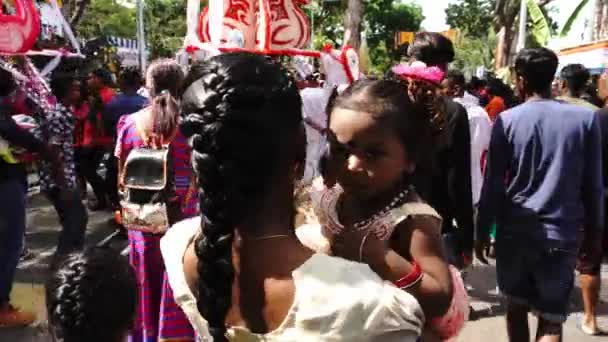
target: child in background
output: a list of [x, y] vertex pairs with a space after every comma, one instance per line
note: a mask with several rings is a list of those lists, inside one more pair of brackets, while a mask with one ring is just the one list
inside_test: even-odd
[[384, 279], [413, 294], [421, 304], [429, 324], [424, 340], [445, 340], [457, 335], [468, 315], [468, 303], [464, 286], [457, 270], [448, 268], [442, 248], [441, 235], [441, 218], [434, 209], [422, 201], [411, 184], [411, 176], [417, 165], [429, 154], [431, 128], [427, 106], [412, 102], [402, 84], [392, 81], [363, 80], [354, 84], [328, 105], [329, 149], [322, 163], [323, 180], [316, 180], [311, 196], [321, 228], [321, 234], [312, 233], [314, 227], [298, 231], [298, 235], [306, 245], [318, 251], [323, 250], [350, 260], [366, 263]]
[[126, 258], [111, 250], [96, 248], [87, 251], [69, 254], [58, 266], [47, 283], [46, 288], [47, 308], [51, 334], [54, 342], [123, 342], [127, 340], [128, 332], [132, 325], [135, 317], [137, 289], [135, 275]]

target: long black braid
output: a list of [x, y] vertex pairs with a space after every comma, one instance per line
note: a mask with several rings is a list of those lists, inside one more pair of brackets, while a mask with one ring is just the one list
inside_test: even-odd
[[209, 322], [211, 334], [216, 341], [225, 341], [225, 318], [231, 305], [234, 270], [232, 260], [232, 246], [235, 226], [256, 208], [256, 198], [261, 197], [271, 184], [278, 163], [286, 150], [285, 137], [293, 137], [302, 126], [301, 101], [295, 84], [280, 67], [261, 56], [240, 53], [221, 55], [193, 66], [186, 80], [182, 103], [182, 111], [185, 115], [181, 128], [183, 133], [191, 140], [193, 168], [197, 171], [200, 200], [200, 209], [203, 214], [201, 234], [195, 239], [195, 252], [199, 260], [198, 309]]

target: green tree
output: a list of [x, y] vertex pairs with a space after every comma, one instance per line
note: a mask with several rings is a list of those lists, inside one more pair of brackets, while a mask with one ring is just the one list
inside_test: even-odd
[[477, 68], [482, 66], [489, 70], [493, 69], [496, 40], [496, 36], [492, 31], [484, 38], [479, 38], [467, 36], [461, 36], [455, 44], [455, 58], [452, 67], [459, 70], [468, 75], [474, 75]]
[[136, 14], [134, 8], [129, 8], [122, 5], [115, 0], [94, 0], [89, 5], [86, 13], [79, 24], [75, 27], [79, 37], [88, 39], [110, 35], [128, 38], [136, 38]]
[[[145, 0], [144, 5], [144, 26], [147, 45], [151, 51], [151, 58], [166, 57], [173, 56], [177, 50], [181, 47], [186, 30], [186, 12], [185, 1], [177, 0]], [[80, 37], [87, 39], [106, 36], [114, 36], [136, 39], [136, 9], [132, 6], [124, 6], [116, 0], [92, 0], [80, 24], [76, 27]]]
[[313, 32], [313, 48], [318, 50], [322, 48], [325, 44], [329, 44], [333, 46], [341, 46], [343, 41], [344, 34], [343, 15], [345, 9], [344, 4], [341, 0], [336, 1], [313, 1], [306, 9], [306, 13], [309, 19], [309, 23], [314, 24], [312, 28]]
[[[420, 6], [413, 4], [405, 4], [397, 0], [369, 0], [364, 3], [363, 25], [374, 73], [383, 73], [397, 58], [394, 43], [395, 33], [399, 31], [417, 31], [423, 19], [422, 10]], [[318, 49], [327, 43], [338, 47], [343, 45], [344, 37], [344, 13], [346, 9], [346, 2], [336, 1], [313, 3], [307, 10], [307, 14], [312, 12], [314, 25], [314, 48]]]
[[370, 0], [367, 5], [365, 18], [366, 28], [366, 36], [370, 51], [370, 58], [373, 66], [380, 72], [384, 72], [398, 59], [396, 47], [394, 41], [395, 34], [400, 31], [419, 31], [420, 25], [424, 18], [422, 14], [422, 7], [412, 4], [406, 4], [392, 0]]
[[89, 5], [91, 0], [63, 0], [61, 10], [64, 16], [68, 21], [72, 27], [78, 25], [83, 18], [86, 10]]
[[146, 41], [150, 51], [152, 59], [160, 57], [169, 57], [174, 56], [178, 49], [182, 46], [186, 31], [186, 1], [180, 0], [146, 0], [144, 9]]
[[[446, 11], [448, 22], [452, 27], [462, 29], [469, 37], [484, 39], [487, 35], [488, 31], [486, 25], [491, 26], [497, 34], [495, 66], [498, 69], [503, 67], [509, 64], [511, 53], [517, 34], [517, 22], [521, 1], [528, 1], [526, 0], [462, 0], [448, 7]], [[541, 35], [537, 34], [549, 27], [552, 33], [556, 30], [556, 26], [549, 16], [549, 4], [554, 0], [534, 0], [534, 5], [536, 14], [542, 12], [545, 16], [545, 21], [535, 21], [529, 18], [528, 26], [535, 32], [529, 36], [532, 46], [539, 44], [538, 40]], [[487, 10], [491, 9], [489, 17]], [[479, 21], [475, 16], [480, 15]], [[537, 14], [535, 18], [540, 18]]]
[[495, 1], [491, 0], [464, 0], [459, 2], [449, 4], [445, 11], [446, 15], [446, 22], [450, 27], [459, 29], [467, 34], [468, 36], [476, 38], [483, 38], [487, 36], [489, 30], [492, 25], [492, 20], [494, 16], [493, 12]]

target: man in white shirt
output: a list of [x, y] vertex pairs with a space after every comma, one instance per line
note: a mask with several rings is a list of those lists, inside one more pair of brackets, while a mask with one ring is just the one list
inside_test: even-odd
[[469, 121], [471, 148], [471, 176], [472, 200], [475, 207], [478, 203], [483, 182], [482, 167], [482, 159], [489, 146], [491, 134], [492, 123], [487, 113], [479, 104], [479, 99], [465, 91], [465, 77], [460, 71], [449, 71], [447, 76], [443, 83], [444, 94], [453, 98], [454, 101], [460, 104], [466, 109]]

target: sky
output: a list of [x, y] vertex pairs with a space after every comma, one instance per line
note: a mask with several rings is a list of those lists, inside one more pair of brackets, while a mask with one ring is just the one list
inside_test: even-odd
[[[458, 2], [458, 0], [401, 0], [407, 3], [417, 3], [422, 6], [425, 19], [422, 24], [422, 26], [425, 30], [432, 31], [441, 31], [445, 30], [449, 27], [445, 22], [445, 10], [448, 4], [454, 2]], [[576, 7], [577, 1], [567, 0], [553, 0], [551, 7], [559, 8], [559, 11], [555, 10], [551, 15], [557, 21], [560, 26], [566, 21], [569, 15], [574, 9]], [[572, 39], [579, 39], [580, 32], [584, 31], [584, 20], [579, 20], [579, 23], [575, 24], [572, 33]], [[591, 6], [588, 4], [588, 12], [591, 13]]]

